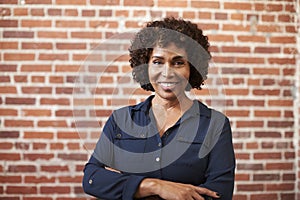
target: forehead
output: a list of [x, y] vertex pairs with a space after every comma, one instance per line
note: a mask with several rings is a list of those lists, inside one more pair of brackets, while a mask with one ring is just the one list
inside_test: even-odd
[[152, 56], [158, 55], [163, 56], [171, 56], [169, 57], [179, 56], [185, 58], [187, 58], [187, 54], [184, 48], [180, 48], [175, 45], [174, 43], [171, 43], [164, 47], [157, 46], [153, 48]]

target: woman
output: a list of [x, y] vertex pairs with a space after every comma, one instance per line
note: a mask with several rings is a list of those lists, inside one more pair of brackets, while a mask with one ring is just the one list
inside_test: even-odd
[[169, 200], [178, 199], [183, 200], [194, 199], [198, 200], [205, 199], [219, 199], [228, 200], [232, 199], [234, 184], [235, 159], [233, 150], [231, 130], [229, 120], [222, 114], [209, 108], [200, 102], [189, 98], [185, 93], [193, 88], [200, 89], [207, 75], [210, 56], [208, 39], [196, 25], [188, 21], [172, 18], [166, 18], [160, 21], [150, 22], [134, 36], [130, 49], [130, 63], [133, 70], [133, 78], [146, 90], [153, 91], [155, 95], [152, 95], [143, 102], [133, 106], [129, 106], [116, 110], [107, 121], [93, 154], [84, 169], [83, 188], [85, 192], [101, 199], [165, 199]]

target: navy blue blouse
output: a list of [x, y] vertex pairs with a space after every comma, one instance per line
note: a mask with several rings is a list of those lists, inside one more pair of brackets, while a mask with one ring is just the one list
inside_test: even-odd
[[[151, 96], [143, 102], [133, 106], [128, 106], [114, 111], [107, 121], [93, 154], [84, 169], [83, 188], [86, 193], [102, 199], [113, 200], [123, 199], [126, 200], [132, 200], [135, 193], [141, 181], [145, 178], [155, 178], [177, 182], [190, 184], [207, 188], [217, 192], [221, 195], [221, 200], [231, 200], [234, 186], [235, 159], [232, 141], [232, 136], [230, 124], [228, 118], [219, 112], [209, 108], [195, 99], [192, 106], [182, 117], [160, 137], [151, 107], [151, 101], [154, 96]], [[116, 172], [107, 169], [106, 166], [120, 171]]]

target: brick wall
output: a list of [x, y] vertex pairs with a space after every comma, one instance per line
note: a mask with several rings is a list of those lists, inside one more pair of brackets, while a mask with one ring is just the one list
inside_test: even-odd
[[148, 0], [144, 1], [128, 0], [0, 0], [0, 45], [1, 49], [0, 78], [0, 199], [87, 199], [81, 188], [82, 170], [98, 137], [103, 124], [112, 110], [123, 105], [136, 103], [144, 99], [149, 93], [142, 91], [131, 79], [127, 58], [128, 34], [142, 26], [145, 21], [165, 16], [180, 16], [198, 23], [210, 39], [213, 58], [207, 85], [203, 91], [192, 91], [193, 96], [226, 113], [231, 118], [237, 162], [235, 194], [234, 200], [249, 200], [274, 199], [283, 200], [300, 199], [298, 192], [300, 188], [300, 157], [298, 144], [300, 135], [299, 118], [300, 107], [299, 94], [300, 67], [298, 50], [300, 49], [298, 26], [299, 0], [282, 0], [274, 1], [252, 0], [246, 1], [216, 0]]

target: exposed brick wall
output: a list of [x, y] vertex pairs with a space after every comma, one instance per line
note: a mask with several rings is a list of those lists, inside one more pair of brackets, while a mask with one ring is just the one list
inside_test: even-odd
[[[87, 199], [81, 188], [82, 169], [89, 156], [90, 152], [99, 136], [100, 129], [112, 110], [120, 106], [139, 102], [149, 94], [136, 87], [131, 79], [126, 52], [127, 42], [118, 52], [118, 44], [108, 44], [115, 36], [120, 37], [120, 33], [132, 31], [142, 26], [145, 21], [166, 16], [184, 17], [197, 23], [210, 38], [213, 58], [207, 87], [202, 91], [194, 91], [193, 95], [224, 112], [231, 118], [237, 162], [235, 194], [234, 200], [249, 200], [274, 199], [283, 200], [300, 199], [298, 192], [300, 188], [300, 157], [298, 144], [300, 135], [299, 118], [300, 107], [299, 94], [300, 67], [299, 58], [299, 26], [298, 22], [299, 0], [257, 1], [203, 0], [147, 0], [143, 1], [129, 0], [0, 0], [0, 35], [1, 60], [0, 70], [0, 198], [27, 200], [28, 199]], [[87, 69], [89, 77], [84, 80], [91, 96], [83, 96], [77, 91], [75, 79], [83, 69]], [[99, 59], [91, 49], [96, 48], [109, 52], [101, 59], [106, 59], [106, 64], [85, 68], [81, 67], [93, 59]], [[95, 89], [95, 81], [100, 82]], [[107, 65], [107, 61], [115, 61]]]

